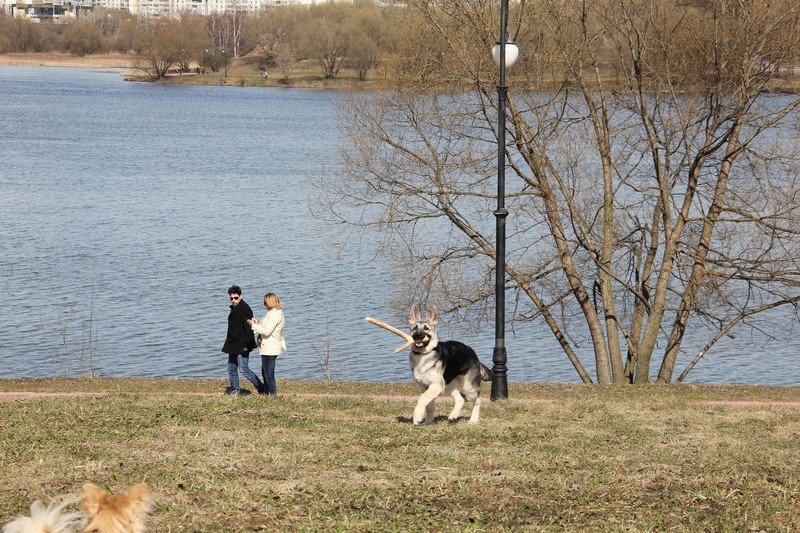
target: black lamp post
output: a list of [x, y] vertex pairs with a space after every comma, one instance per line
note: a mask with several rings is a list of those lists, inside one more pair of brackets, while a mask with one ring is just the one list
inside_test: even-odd
[[507, 356], [505, 344], [505, 269], [506, 219], [508, 212], [505, 207], [506, 121], [506, 69], [511, 67], [518, 57], [518, 48], [513, 42], [509, 42], [507, 34], [508, 0], [501, 0], [500, 25], [500, 37], [492, 52], [493, 58], [499, 68], [498, 99], [498, 121], [497, 208], [494, 214], [496, 218], [496, 272], [495, 295], [495, 344], [493, 352], [493, 376], [491, 392], [491, 400], [504, 399], [508, 398], [507, 374]]

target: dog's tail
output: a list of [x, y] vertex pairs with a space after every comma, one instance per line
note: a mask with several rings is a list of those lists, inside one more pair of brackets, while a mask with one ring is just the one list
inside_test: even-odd
[[481, 364], [481, 379], [484, 381], [489, 381], [493, 379], [493, 372], [487, 367], [482, 363]]
[[75, 530], [84, 519], [86, 515], [82, 512], [63, 512], [67, 506], [77, 503], [78, 499], [71, 497], [59, 502], [55, 502], [46, 507], [38, 500], [31, 505], [29, 517], [19, 517], [2, 527], [2, 533], [24, 533], [32, 531], [61, 532], [67, 532]]

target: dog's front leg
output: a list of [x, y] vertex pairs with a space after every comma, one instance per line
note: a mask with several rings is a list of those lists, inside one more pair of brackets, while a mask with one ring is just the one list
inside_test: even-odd
[[414, 425], [421, 425], [424, 421], [429, 424], [433, 422], [435, 407], [434, 400], [440, 395], [443, 390], [443, 385], [438, 383], [434, 383], [429, 386], [427, 390], [421, 394], [417, 402], [412, 420]]

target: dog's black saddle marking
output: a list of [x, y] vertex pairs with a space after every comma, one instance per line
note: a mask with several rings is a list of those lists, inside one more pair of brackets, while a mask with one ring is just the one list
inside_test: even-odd
[[442, 361], [444, 371], [443, 376], [446, 384], [448, 384], [457, 377], [467, 372], [470, 368], [474, 367], [476, 362], [480, 365], [477, 355], [471, 347], [459, 341], [449, 340], [451, 341], [439, 341], [436, 348], [438, 359]]

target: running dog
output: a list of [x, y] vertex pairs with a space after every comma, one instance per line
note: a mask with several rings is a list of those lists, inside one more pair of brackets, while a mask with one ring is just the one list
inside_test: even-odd
[[86, 512], [65, 512], [66, 507], [77, 502], [77, 498], [68, 498], [44, 508], [38, 500], [31, 505], [31, 513], [29, 517], [19, 517], [2, 527], [3, 533], [75, 533], [79, 531], [83, 533], [141, 533], [145, 531], [144, 521], [151, 509], [151, 499], [149, 486], [144, 483], [137, 484], [121, 495], [111, 495], [101, 488], [89, 482], [83, 486], [83, 506]]
[[492, 372], [480, 362], [474, 350], [470, 347], [458, 341], [439, 341], [437, 335], [438, 314], [436, 306], [431, 306], [426, 315], [425, 320], [421, 320], [417, 306], [413, 305], [410, 312], [409, 320], [411, 335], [413, 342], [411, 347], [410, 364], [414, 380], [423, 392], [417, 402], [413, 415], [412, 422], [416, 425], [432, 423], [434, 418], [435, 401], [443, 392], [453, 396], [454, 406], [447, 419], [452, 422], [458, 419], [466, 399], [474, 404], [468, 423], [473, 424], [479, 422], [481, 401], [480, 396], [481, 381], [492, 380]]

